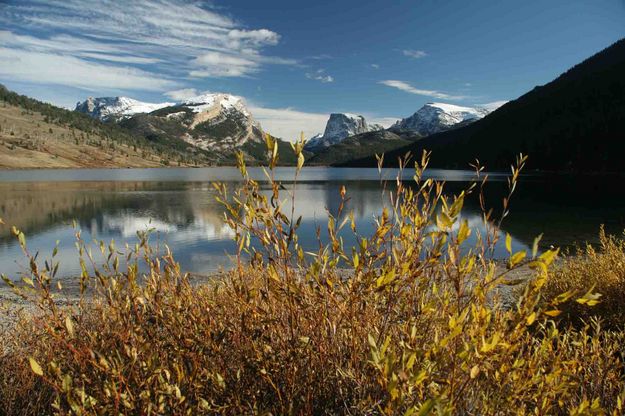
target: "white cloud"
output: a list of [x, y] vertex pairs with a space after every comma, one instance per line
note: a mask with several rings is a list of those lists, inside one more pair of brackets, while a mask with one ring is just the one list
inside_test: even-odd
[[278, 137], [282, 138], [289, 141], [294, 141], [299, 138], [301, 132], [303, 131], [306, 138], [310, 138], [316, 134], [324, 131], [329, 114], [304, 112], [288, 108], [270, 108], [251, 105], [249, 108], [255, 119], [261, 123], [263, 129]]
[[[296, 65], [296, 60], [264, 55], [264, 48], [278, 45], [280, 34], [266, 28], [249, 29], [206, 2], [175, 0], [134, 0], [121, 6], [108, 0], [85, 2], [81, 0], [34, 0], [7, 4], [0, 7], [0, 27], [15, 27], [17, 31], [0, 30], [0, 44], [5, 48], [4, 56], [20, 54], [32, 61], [36, 56], [38, 62], [67, 63], [77, 64], [81, 70], [68, 69], [68, 73], [76, 73], [94, 66], [113, 75], [92, 72], [95, 79], [93, 87], [124, 88], [130, 83], [118, 78], [120, 74], [129, 74], [132, 80], [143, 78], [139, 83], [130, 82], [136, 90], [149, 83], [149, 90], [166, 90], [175, 84], [172, 80], [185, 78], [190, 75], [194, 77], [244, 77], [259, 72], [266, 65]], [[46, 84], [51, 83], [74, 87], [84, 87], [83, 76], [74, 79], [44, 65], [24, 72], [23, 62], [2, 61], [2, 73], [6, 78]], [[144, 65], [159, 63], [160, 83], [154, 80], [155, 76], [146, 71]], [[22, 35], [21, 31], [38, 35]]]
[[419, 50], [406, 49], [402, 51], [402, 52], [404, 56], [407, 56], [415, 59], [419, 59], [424, 57], [428, 55], [425, 51]]
[[212, 51], [204, 54], [196, 58], [192, 64], [199, 69], [191, 70], [190, 75], [194, 77], [237, 77], [246, 76], [258, 72], [260, 64], [243, 56], [232, 55], [220, 52]]
[[334, 82], [334, 78], [332, 76], [325, 74], [325, 69], [318, 69], [317, 71], [310, 73], [310, 72], [305, 74], [306, 78], [313, 80], [319, 81], [322, 83], [329, 83]]
[[253, 31], [235, 29], [228, 32], [229, 45], [233, 48], [240, 49], [244, 47], [255, 46], [259, 47], [269, 45], [277, 45], [281, 37], [276, 33], [266, 29], [254, 30]]
[[371, 64], [370, 66], [374, 69], [378, 69], [381, 67], [377, 64]]
[[192, 97], [200, 95], [195, 88], [187, 88], [165, 92], [164, 95], [176, 101], [183, 101]]
[[377, 124], [381, 125], [386, 128], [387, 128], [394, 124], [401, 119], [397, 117], [374, 117], [376, 116], [369, 117], [365, 116], [366, 119], [368, 124]]
[[[176, 82], [161, 77], [155, 74], [135, 68], [112, 66], [86, 61], [74, 57], [47, 53], [33, 52], [0, 47], [0, 73], [0, 77], [20, 81], [37, 83], [41, 82], [44, 76], [45, 83], [61, 85], [67, 85], [88, 90], [101, 89], [119, 89], [157, 91], [177, 86]], [[45, 70], [45, 75], [41, 73]]]
[[413, 86], [406, 82], [397, 80], [386, 80], [378, 82], [383, 85], [384, 85], [404, 91], [412, 94], [426, 96], [439, 99], [456, 100], [461, 100], [467, 98], [466, 96], [452, 95], [445, 93], [433, 90], [420, 89]]

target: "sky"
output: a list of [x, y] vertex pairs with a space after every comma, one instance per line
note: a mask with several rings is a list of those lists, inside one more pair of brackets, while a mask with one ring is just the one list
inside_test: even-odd
[[47, 0], [0, 0], [0, 83], [17, 92], [70, 109], [89, 96], [126, 96], [148, 102], [178, 101], [204, 92], [224, 92], [244, 97], [253, 115], [270, 133], [293, 141], [301, 130], [309, 137], [323, 130], [330, 112], [347, 112], [365, 115], [368, 122], [389, 125], [397, 119], [411, 115], [427, 102], [441, 102], [467, 106], [489, 105], [518, 97], [536, 86], [549, 82], [564, 71], [625, 36], [625, 0], [427, 0], [395, 1], [337, 0], [333, 1], [239, 0], [192, 1], [174, 0]]

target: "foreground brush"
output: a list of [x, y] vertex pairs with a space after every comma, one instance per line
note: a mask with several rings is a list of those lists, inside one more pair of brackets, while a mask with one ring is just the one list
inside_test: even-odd
[[[294, 181], [286, 186], [272, 179], [278, 157], [277, 144], [268, 136], [269, 165], [266, 171], [268, 184], [251, 179], [240, 157], [239, 163], [244, 185], [237, 190], [215, 183], [215, 190], [224, 207], [224, 221], [233, 229], [237, 243], [233, 268], [197, 286], [178, 266], [171, 253], [153, 250], [145, 233], [136, 246], [119, 249], [112, 243], [99, 246], [106, 260], [100, 266], [77, 231], [78, 251], [83, 270], [78, 282], [80, 294], [75, 302], [61, 302], [64, 281], [56, 278], [58, 262], [29, 253], [23, 232], [13, 229], [31, 266], [21, 279], [4, 280], [31, 305], [6, 327], [0, 341], [0, 415], [72, 414], [77, 415], [139, 414], [144, 415], [249, 414], [366, 414], [394, 415], [621, 414], [624, 395], [622, 350], [625, 340], [623, 329], [611, 316], [610, 330], [604, 330], [592, 311], [601, 298], [595, 287], [572, 284], [558, 291], [550, 272], [558, 250], [540, 251], [536, 240], [532, 252], [512, 252], [509, 236], [500, 236], [501, 221], [506, 215], [525, 157], [517, 159], [499, 218], [494, 218], [481, 193], [487, 177], [477, 164], [475, 183], [451, 199], [443, 195], [444, 184], [424, 178], [428, 154], [416, 162], [413, 182], [396, 181], [380, 187], [388, 206], [377, 218], [373, 235], [360, 235], [352, 215], [344, 210], [350, 192], [343, 188], [338, 212], [328, 212], [327, 227], [318, 231], [319, 249], [305, 253], [298, 241], [297, 178], [304, 162], [302, 141], [293, 146], [298, 161]], [[479, 194], [487, 232], [480, 236], [462, 217], [463, 200], [471, 193]], [[510, 255], [505, 268], [491, 260], [494, 246], [503, 242]], [[532, 270], [526, 279], [510, 279], [511, 272], [523, 266]], [[344, 247], [345, 232], [357, 235], [357, 247]], [[583, 313], [584, 321], [570, 321], [571, 313]], [[611, 247], [623, 254], [624, 245]]]

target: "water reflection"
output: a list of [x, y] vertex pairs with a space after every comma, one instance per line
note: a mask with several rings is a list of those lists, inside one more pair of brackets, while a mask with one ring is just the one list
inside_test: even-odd
[[[59, 240], [60, 273], [65, 276], [76, 275], [78, 271], [72, 221], [76, 221], [85, 241], [114, 239], [119, 247], [126, 243], [135, 244], [137, 231], [154, 230], [152, 241], [170, 246], [184, 270], [199, 273], [208, 273], [229, 263], [226, 253], [233, 253], [232, 231], [222, 223], [223, 212], [210, 185], [211, 180], [235, 181], [236, 173], [231, 169], [209, 170], [202, 169], [140, 170], [81, 171], [52, 171], [48, 176], [45, 171], [4, 172], [0, 175], [0, 215], [7, 224], [15, 225], [26, 233], [30, 252], [40, 251], [43, 256], [49, 255], [55, 242]], [[619, 187], [606, 196], [604, 189], [595, 189], [595, 196], [581, 198], [576, 191], [578, 183], [569, 186], [541, 178], [528, 178], [521, 185], [512, 205], [512, 213], [504, 224], [504, 229], [512, 234], [514, 250], [526, 249], [537, 234], [544, 232], [546, 243], [570, 244], [596, 238], [599, 224], [606, 223], [609, 231], [620, 232], [625, 212], [625, 201]], [[340, 203], [339, 192], [341, 185], [347, 186], [349, 199], [347, 210], [353, 210], [361, 234], [366, 235], [373, 230], [373, 218], [381, 212], [382, 200], [377, 171], [373, 169], [336, 169], [315, 168], [305, 170], [296, 192], [296, 214], [304, 217], [300, 231], [300, 242], [307, 251], [317, 248], [316, 227], [325, 230], [326, 209], [335, 214]], [[0, 272], [15, 277], [26, 263], [7, 226], [0, 228]], [[434, 171], [433, 176], [450, 181], [447, 185], [450, 192], [457, 192], [466, 186], [472, 174], [467, 172]], [[475, 198], [468, 198], [463, 216], [476, 228], [483, 228], [479, 207]], [[504, 194], [504, 182], [495, 180], [488, 188], [487, 199], [497, 206]], [[343, 236], [347, 245], [356, 241], [349, 231]], [[499, 257], [506, 256], [503, 248], [499, 246], [494, 254]], [[285, 169], [279, 173], [286, 180], [292, 171]], [[39, 181], [47, 176], [54, 181]], [[97, 171], [98, 181], [92, 179]], [[393, 172], [384, 172], [389, 178]]]

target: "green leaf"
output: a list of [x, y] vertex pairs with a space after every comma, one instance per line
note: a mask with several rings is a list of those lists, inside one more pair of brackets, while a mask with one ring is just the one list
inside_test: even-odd
[[419, 416], [425, 416], [431, 413], [431, 412], [434, 407], [435, 402], [431, 399], [427, 399], [423, 404], [422, 403], [417, 414]]
[[370, 334], [368, 334], [368, 342], [372, 349], [377, 349], [377, 345], [374, 337]]

